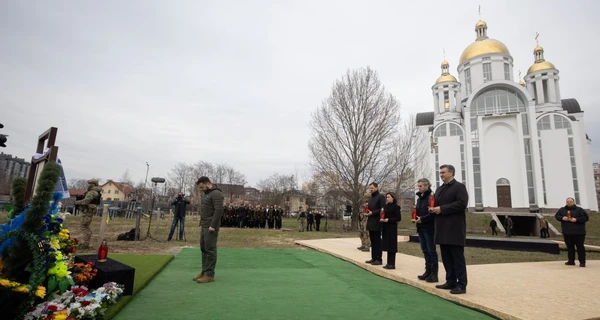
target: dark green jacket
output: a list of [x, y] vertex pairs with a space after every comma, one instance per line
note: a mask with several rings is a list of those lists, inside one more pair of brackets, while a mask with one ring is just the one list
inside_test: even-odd
[[205, 192], [205, 194], [201, 202], [200, 215], [201, 217], [200, 226], [204, 228], [212, 227], [215, 229], [219, 229], [221, 222], [221, 218], [223, 215], [223, 206], [224, 198], [220, 189], [214, 184], [213, 187]]

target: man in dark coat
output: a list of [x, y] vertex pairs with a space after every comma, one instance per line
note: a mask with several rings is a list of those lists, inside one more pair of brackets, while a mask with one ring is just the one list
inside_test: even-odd
[[374, 182], [369, 185], [371, 196], [368, 201], [368, 212], [364, 214], [367, 216], [367, 229], [369, 232], [369, 236], [371, 243], [371, 260], [365, 262], [374, 265], [382, 265], [382, 238], [380, 218], [381, 209], [386, 205], [385, 197], [379, 192], [377, 183]]
[[556, 219], [561, 222], [562, 231], [567, 248], [568, 254], [568, 261], [564, 264], [569, 265], [575, 265], [575, 247], [577, 247], [577, 251], [578, 259], [580, 263], [580, 267], [586, 267], [586, 254], [584, 246], [586, 231], [585, 224], [589, 219], [587, 212], [582, 208], [575, 205], [575, 200], [572, 198], [567, 198], [565, 207], [559, 209], [555, 216]]
[[321, 215], [320, 211], [317, 211], [315, 215], [314, 214], [315, 224], [316, 231], [320, 231], [320, 225], [322, 217], [322, 213]]
[[435, 242], [440, 245], [440, 249], [444, 267], [446, 271], [446, 283], [440, 285], [436, 285], [436, 288], [443, 289], [450, 289], [452, 294], [461, 294], [466, 293], [467, 281], [467, 275], [466, 264], [464, 256], [464, 248], [466, 244], [466, 216], [465, 212], [468, 204], [468, 193], [464, 185], [454, 179], [455, 169], [453, 165], [442, 165], [440, 168], [440, 177], [444, 184], [439, 187], [435, 195], [435, 207], [429, 209], [430, 212], [436, 214], [435, 223]]
[[168, 238], [168, 241], [171, 241], [173, 235], [178, 221], [180, 225], [179, 232], [179, 236], [178, 240], [183, 240], [184, 230], [186, 211], [186, 205], [190, 203], [190, 201], [184, 198], [182, 192], [179, 192], [177, 198], [173, 201], [171, 205], [174, 206], [174, 215], [172, 224]]

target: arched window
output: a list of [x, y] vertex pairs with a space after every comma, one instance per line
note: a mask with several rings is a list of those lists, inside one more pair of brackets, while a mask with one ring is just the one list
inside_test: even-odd
[[436, 186], [439, 187], [440, 185], [439, 170], [439, 150], [437, 145], [439, 137], [458, 136], [460, 142], [461, 166], [462, 182], [466, 185], [465, 156], [464, 137], [462, 128], [458, 124], [451, 122], [445, 122], [436, 127], [433, 133], [434, 151], [435, 166], [436, 170]]
[[510, 183], [508, 179], [504, 178], [501, 178], [497, 180], [496, 185], [510, 185]]
[[478, 115], [495, 114], [513, 112], [522, 112], [526, 111], [526, 107], [527, 105], [525, 101], [517, 91], [516, 89], [504, 87], [495, 87], [482, 92], [475, 97], [471, 106], [471, 114], [474, 116]]

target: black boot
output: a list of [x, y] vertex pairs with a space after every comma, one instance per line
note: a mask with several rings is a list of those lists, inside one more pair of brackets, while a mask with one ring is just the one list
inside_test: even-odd
[[425, 280], [430, 276], [431, 272], [432, 265], [430, 264], [425, 264], [426, 269], [424, 274], [418, 276], [418, 279], [421, 280]]
[[431, 267], [431, 272], [430, 274], [425, 280], [430, 283], [436, 283], [439, 281], [438, 278], [438, 271], [439, 269], [438, 264], [432, 264]]

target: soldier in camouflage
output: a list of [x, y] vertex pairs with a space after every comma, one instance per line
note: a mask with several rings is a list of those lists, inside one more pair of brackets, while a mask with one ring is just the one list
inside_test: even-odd
[[99, 186], [98, 180], [94, 179], [90, 179], [88, 182], [88, 189], [83, 196], [81, 200], [76, 201], [75, 204], [81, 212], [81, 232], [83, 233], [83, 237], [80, 248], [83, 249], [89, 249], [92, 235], [92, 231], [90, 229], [90, 225], [92, 221], [93, 216], [97, 213], [97, 207], [100, 203], [102, 189]]
[[[361, 246], [356, 249], [358, 249], [365, 252], [369, 252], [370, 250], [370, 242], [369, 233], [366, 228], [366, 224], [367, 218], [365, 214], [364, 210], [359, 212], [359, 234], [361, 242]], [[367, 208], [367, 203], [365, 203], [365, 208]]]

